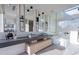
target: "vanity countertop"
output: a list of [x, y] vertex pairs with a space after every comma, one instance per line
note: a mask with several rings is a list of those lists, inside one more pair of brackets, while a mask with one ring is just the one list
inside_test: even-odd
[[0, 40], [0, 48], [7, 47], [9, 46], [18, 44], [26, 42], [27, 43], [29, 43], [34, 40], [39, 40], [45, 38], [49, 38], [53, 35], [51, 35], [43, 34], [39, 35], [34, 36], [33, 34], [31, 38], [26, 38], [28, 37], [24, 38], [14, 39], [5, 40], [5, 39]]
[[0, 48], [7, 47], [13, 45], [14, 45], [25, 42], [27, 40], [23, 39], [10, 39], [12, 40], [8, 39], [10, 40], [0, 40]]

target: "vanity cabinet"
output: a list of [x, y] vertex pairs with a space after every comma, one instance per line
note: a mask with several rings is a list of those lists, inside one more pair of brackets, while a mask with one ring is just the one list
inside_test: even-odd
[[17, 55], [23, 53], [25, 50], [25, 43], [21, 43], [17, 44], [5, 47], [1, 48], [0, 49], [0, 55]]

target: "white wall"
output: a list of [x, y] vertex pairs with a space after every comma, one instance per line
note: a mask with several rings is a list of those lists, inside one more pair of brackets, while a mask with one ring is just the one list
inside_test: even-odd
[[56, 34], [56, 14], [55, 13], [51, 13], [49, 16], [48, 24], [48, 28], [49, 30], [48, 31], [54, 34]]
[[4, 32], [4, 27], [3, 18], [3, 14], [0, 14], [0, 32]]

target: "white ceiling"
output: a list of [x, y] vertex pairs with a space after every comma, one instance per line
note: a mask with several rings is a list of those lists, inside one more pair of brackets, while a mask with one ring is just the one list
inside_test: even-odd
[[79, 4], [30, 4], [26, 5], [27, 10], [30, 6], [33, 6], [35, 10], [36, 9], [37, 9], [42, 12], [43, 11], [47, 14], [53, 12], [58, 12], [63, 11], [70, 8], [74, 7]]
[[[41, 12], [45, 12], [46, 15], [47, 13], [47, 15], [51, 13], [52, 12], [58, 12], [63, 11], [70, 8], [77, 6], [79, 4], [26, 4], [26, 9], [29, 9], [31, 5], [32, 7], [33, 5], [34, 11], [36, 9]], [[10, 11], [10, 9], [7, 7], [4, 9], [9, 10], [9, 12], [11, 12], [12, 15], [17, 14], [15, 13], [18, 11], [14, 12]], [[34, 15], [32, 12], [31, 15], [28, 15], [28, 18], [35, 18], [33, 17]], [[75, 17], [74, 15], [73, 18], [75, 18], [79, 16], [78, 14], [78, 16]], [[69, 16], [65, 17], [69, 19], [70, 16], [68, 17]], [[7, 5], [6, 4], [6, 6], [7, 6]], [[18, 8], [17, 7], [17, 9], [18, 9]], [[15, 16], [16, 16], [17, 15], [15, 15]], [[32, 17], [29, 17], [30, 16]], [[71, 18], [72, 18], [72, 17], [71, 16]]]
[[[79, 4], [26, 4], [26, 9], [29, 9], [31, 5], [32, 7], [33, 5], [34, 9], [38, 9], [38, 11], [43, 12], [44, 10], [45, 14], [47, 14], [53, 12], [58, 12], [63, 11], [67, 9], [71, 8], [78, 5]], [[7, 8], [6, 7], [6, 9], [7, 9]]]

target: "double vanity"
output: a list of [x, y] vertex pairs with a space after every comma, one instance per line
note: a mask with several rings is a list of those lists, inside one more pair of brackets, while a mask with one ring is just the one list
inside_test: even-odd
[[0, 52], [1, 56], [3, 54], [7, 55], [5, 54], [19, 54], [25, 52], [30, 55], [31, 54], [33, 54], [41, 50], [41, 49], [45, 49], [43, 48], [47, 47], [52, 44], [50, 38], [53, 36], [46, 33], [41, 33], [37, 34], [31, 33], [30, 34], [22, 36], [16, 36], [16, 38], [12, 39], [7, 39], [9, 40], [4, 39], [0, 40]]

